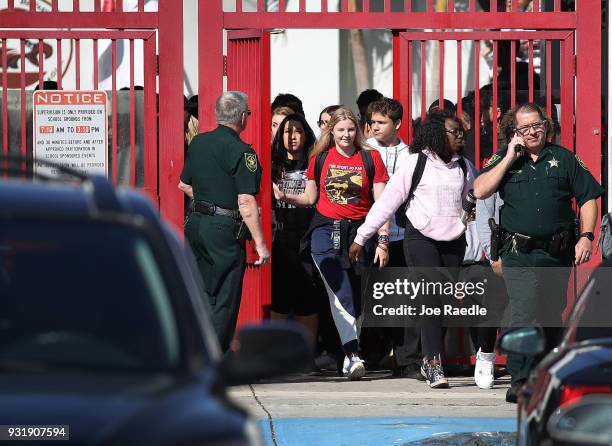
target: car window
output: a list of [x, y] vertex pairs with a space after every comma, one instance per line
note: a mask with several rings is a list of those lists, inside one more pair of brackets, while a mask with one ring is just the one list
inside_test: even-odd
[[177, 366], [180, 354], [178, 330], [168, 291], [151, 246], [142, 233], [129, 226], [104, 222], [28, 221], [0, 220], [0, 365], [20, 364], [61, 367], [165, 371]]
[[611, 297], [612, 283], [612, 269], [608, 266], [601, 266], [594, 271], [589, 281], [580, 297], [580, 301], [577, 310], [573, 316], [573, 324], [575, 328], [575, 339], [577, 342], [589, 339], [607, 337], [612, 337], [612, 320], [610, 316], [612, 313], [612, 301]]

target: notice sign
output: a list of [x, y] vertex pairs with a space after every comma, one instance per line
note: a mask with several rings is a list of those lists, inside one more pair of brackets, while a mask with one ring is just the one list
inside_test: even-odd
[[108, 175], [108, 141], [106, 103], [107, 105], [106, 92], [102, 91], [35, 91], [33, 97], [34, 169], [36, 173], [53, 177], [61, 175], [56, 168], [35, 161], [46, 161], [71, 168], [89, 175], [94, 174]]

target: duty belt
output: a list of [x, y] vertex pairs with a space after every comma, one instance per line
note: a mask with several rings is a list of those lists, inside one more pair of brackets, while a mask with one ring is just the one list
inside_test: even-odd
[[569, 247], [570, 243], [569, 231], [563, 231], [552, 236], [552, 238], [547, 240], [543, 239], [540, 239], [519, 233], [512, 233], [504, 231], [504, 235], [503, 238], [505, 242], [510, 241], [510, 250], [515, 253], [518, 252], [529, 253], [534, 250], [538, 249], [546, 251], [553, 256], [557, 257]]
[[240, 212], [237, 210], [226, 209], [218, 206], [213, 203], [203, 201], [195, 202], [194, 211], [208, 215], [218, 215], [223, 216], [230, 217], [236, 220], [242, 219], [241, 218]]

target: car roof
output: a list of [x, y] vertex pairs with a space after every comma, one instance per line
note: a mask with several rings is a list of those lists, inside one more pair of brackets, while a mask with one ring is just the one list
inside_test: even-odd
[[101, 215], [137, 215], [143, 217], [150, 223], [159, 226], [160, 220], [148, 199], [141, 194], [129, 189], [115, 189], [110, 180], [103, 176], [94, 176], [81, 179], [77, 182], [64, 182], [56, 181], [34, 182], [28, 179], [0, 179], [0, 216], [7, 216], [12, 217], [23, 216], [40, 218], [51, 217], [75, 217], [85, 219], [95, 219]]

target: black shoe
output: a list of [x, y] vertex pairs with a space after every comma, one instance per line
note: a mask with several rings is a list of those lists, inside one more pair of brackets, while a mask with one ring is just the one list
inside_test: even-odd
[[421, 375], [420, 364], [413, 363], [403, 366], [396, 366], [393, 371], [393, 377], [404, 378], [416, 379], [424, 382], [425, 378]]
[[520, 382], [518, 383], [512, 384], [510, 388], [507, 390], [505, 400], [506, 398], [506, 402], [516, 404], [517, 402], [518, 397], [518, 393], [524, 382]]

